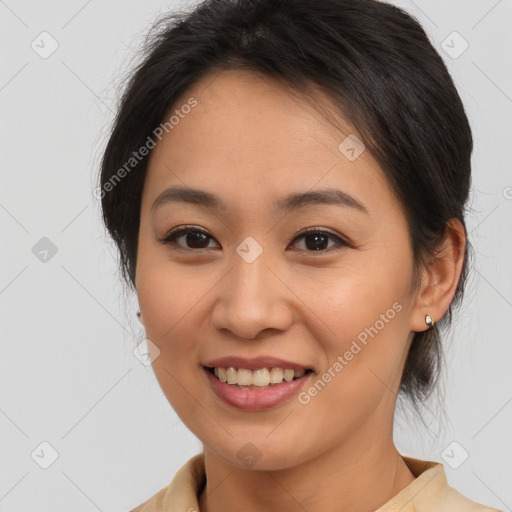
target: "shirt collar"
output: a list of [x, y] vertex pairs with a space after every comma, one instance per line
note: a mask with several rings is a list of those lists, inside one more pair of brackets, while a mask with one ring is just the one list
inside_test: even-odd
[[402, 458], [416, 479], [377, 510], [376, 512], [415, 512], [416, 510], [414, 503], [427, 503], [432, 496], [438, 496], [444, 492], [448, 485], [443, 465], [436, 462], [419, 460], [410, 457], [402, 456]]
[[[146, 512], [161, 511], [170, 512], [199, 512], [198, 496], [202, 491], [206, 483], [204, 460], [204, 453], [199, 453], [193, 457], [179, 469], [171, 483], [152, 498], [132, 512]], [[416, 512], [415, 503], [427, 503], [431, 497], [439, 496], [449, 487], [447, 481], [443, 465], [437, 462], [423, 461], [403, 456], [402, 457], [416, 479], [410, 484], [382, 506], [374, 512]]]

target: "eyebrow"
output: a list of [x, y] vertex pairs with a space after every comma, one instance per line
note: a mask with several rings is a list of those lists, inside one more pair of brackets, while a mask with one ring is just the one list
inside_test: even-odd
[[[276, 200], [273, 204], [275, 211], [285, 213], [312, 205], [334, 205], [348, 207], [358, 210], [365, 213], [368, 213], [366, 206], [350, 194], [340, 190], [331, 188], [326, 188], [319, 190], [293, 193], [283, 198]], [[215, 194], [203, 190], [186, 187], [178, 187], [174, 186], [165, 190], [156, 198], [151, 207], [152, 212], [161, 205], [178, 202], [184, 202], [190, 204], [194, 204], [205, 208], [223, 211], [227, 210], [225, 203]]]

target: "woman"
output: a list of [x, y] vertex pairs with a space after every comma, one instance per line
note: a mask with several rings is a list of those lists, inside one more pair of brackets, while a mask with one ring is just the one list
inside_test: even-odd
[[401, 391], [418, 410], [434, 388], [441, 358], [440, 329], [450, 324], [452, 309], [461, 298], [467, 270], [468, 245], [464, 214], [470, 183], [471, 131], [459, 96], [443, 62], [418, 23], [399, 8], [374, 0], [220, 0], [203, 2], [190, 12], [165, 18], [128, 84], [104, 155], [100, 179], [104, 223], [120, 249], [122, 275], [137, 294], [152, 365], [163, 392], [184, 423], [202, 441], [204, 449], [180, 470], [171, 483], [134, 511], [306, 510], [385, 511], [495, 511], [469, 500], [447, 484], [442, 464], [403, 457], [394, 446], [392, 431], [397, 394]]

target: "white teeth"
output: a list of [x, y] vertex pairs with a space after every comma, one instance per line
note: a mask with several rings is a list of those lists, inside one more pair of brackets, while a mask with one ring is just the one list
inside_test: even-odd
[[268, 386], [270, 382], [270, 377], [269, 370], [266, 368], [262, 369], [256, 370], [252, 373], [252, 385], [259, 386]]
[[253, 381], [252, 375], [252, 371], [247, 369], [240, 369], [238, 370], [237, 379], [237, 384], [247, 386], [252, 385]]
[[253, 386], [265, 388], [270, 385], [279, 384], [284, 381], [288, 382], [301, 377], [306, 373], [304, 369], [296, 370], [288, 368], [287, 369], [277, 368], [265, 368], [254, 370], [230, 367], [226, 368], [218, 367], [214, 367], [214, 375], [222, 382], [226, 382], [231, 385], [235, 385], [249, 387]]
[[270, 382], [274, 384], [282, 382], [283, 378], [283, 370], [280, 368], [272, 368], [270, 372]]
[[284, 380], [286, 380], [288, 382], [292, 381], [295, 373], [293, 369], [288, 369], [284, 370]]
[[237, 376], [237, 371], [235, 368], [231, 367], [230, 367], [226, 369], [227, 383], [230, 384], [236, 384], [238, 383]]

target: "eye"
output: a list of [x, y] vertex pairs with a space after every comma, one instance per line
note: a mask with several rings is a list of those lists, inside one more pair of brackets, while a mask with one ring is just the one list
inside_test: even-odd
[[[184, 227], [179, 229], [172, 231], [162, 239], [160, 241], [166, 245], [177, 245], [182, 249], [200, 250], [201, 249], [209, 249], [208, 244], [209, 239], [214, 240], [207, 232], [197, 229], [193, 229], [189, 227]], [[177, 242], [181, 239], [187, 244], [184, 246]]]
[[316, 228], [310, 228], [297, 236], [291, 241], [294, 242], [304, 238], [304, 245], [306, 252], [329, 252], [332, 247], [327, 247], [329, 241], [333, 241], [340, 246], [337, 250], [345, 246], [350, 246], [347, 242], [340, 237], [330, 232]]
[[[171, 232], [159, 241], [165, 245], [174, 245], [181, 249], [190, 250], [201, 250], [214, 248], [208, 244], [215, 239], [205, 231], [196, 228], [186, 227], [182, 227]], [[303, 248], [299, 249], [308, 252], [331, 252], [332, 244], [329, 248], [329, 242], [333, 242], [339, 246], [338, 249], [350, 244], [338, 236], [330, 232], [316, 228], [311, 228], [294, 237], [292, 244], [299, 240], [304, 239]]]

